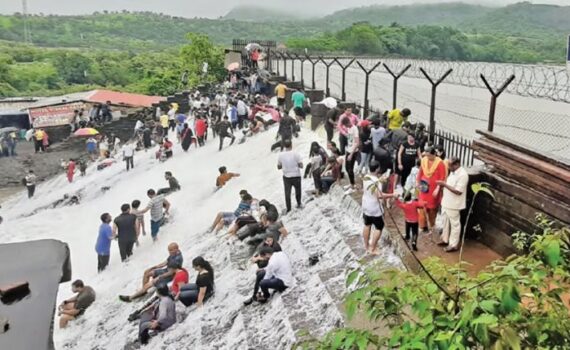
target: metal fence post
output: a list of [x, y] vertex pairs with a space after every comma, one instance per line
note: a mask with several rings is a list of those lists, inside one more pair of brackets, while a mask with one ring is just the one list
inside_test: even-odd
[[315, 78], [315, 67], [319, 60], [318, 59], [314, 59], [307, 55], [306, 54], [306, 58], [312, 65], [312, 82], [311, 86], [313, 90], [316, 89]]
[[402, 71], [397, 74], [393, 73], [391, 69], [384, 63], [383, 65], [389, 73], [394, 78], [393, 85], [393, 109], [397, 108], [397, 96], [398, 80], [411, 66], [411, 64], [408, 64]]
[[295, 81], [294, 68], [294, 56], [287, 53], [288, 58], [291, 60], [291, 81]]
[[342, 85], [341, 98], [344, 102], [346, 100], [345, 85], [345, 76], [346, 70], [355, 60], [355, 58], [354, 58], [347, 64], [343, 66], [337, 58], [334, 58], [334, 59], [341, 68], [342, 70]]
[[330, 68], [335, 61], [333, 60], [328, 63], [326, 62], [322, 56], [321, 56], [318, 58], [322, 61], [326, 68], [326, 89], [325, 89], [327, 98], [328, 97], [330, 97], [329, 79], [330, 75]]
[[304, 82], [304, 61], [307, 59], [302, 56], [297, 55], [299, 54], [295, 54], [295, 56], [301, 63], [301, 84], [304, 90], [305, 87]]
[[445, 73], [436, 81], [433, 80], [424, 69], [420, 67], [420, 70], [422, 73], [430, 83], [432, 87], [431, 90], [431, 94], [430, 117], [429, 128], [430, 134], [430, 138], [433, 142], [434, 139], [435, 127], [435, 114], [436, 94], [436, 90], [438, 86], [454, 69], [450, 69]]
[[284, 65], [283, 72], [285, 80], [287, 80], [287, 58], [285, 53], [281, 53], [281, 56], [283, 60], [283, 67]]
[[369, 88], [369, 77], [372, 72], [382, 63], [379, 61], [369, 70], [367, 70], [358, 60], [357, 63], [364, 73], [365, 75], [365, 81], [364, 102], [364, 114], [365, 118], [368, 114], [369, 110], [369, 102], [368, 98]]
[[479, 74], [484, 83], [487, 88], [492, 95], [491, 100], [489, 115], [488, 126], [487, 130], [492, 133], [494, 128], [494, 123], [496, 108], [496, 103], [497, 99], [504, 91], [508, 86], [515, 78], [514, 74], [509, 77], [496, 92], [490, 85], [483, 74]]

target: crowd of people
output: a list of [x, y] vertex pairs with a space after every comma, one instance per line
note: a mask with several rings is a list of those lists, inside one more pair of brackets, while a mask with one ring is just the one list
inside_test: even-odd
[[[252, 295], [244, 301], [244, 305], [268, 302], [271, 290], [282, 292], [295, 285], [290, 261], [280, 244], [289, 234], [280, 218], [293, 210], [291, 196], [294, 189], [296, 209], [303, 210], [303, 178], [312, 177], [314, 188], [310, 196], [318, 197], [326, 194], [335, 186], [347, 194], [362, 192], [363, 242], [368, 254], [378, 254], [378, 245], [384, 225], [385, 206], [393, 203], [405, 212], [405, 238], [414, 250], [418, 250], [418, 234], [435, 232], [435, 219], [440, 207], [445, 221], [441, 242], [449, 252], [458, 249], [460, 233], [459, 212], [464, 208], [468, 176], [457, 158], [446, 159], [442, 148], [429, 142], [424, 125], [410, 123], [411, 110], [404, 108], [362, 118], [357, 109], [336, 107], [329, 110], [325, 118], [326, 148], [314, 141], [305, 160], [294, 148], [294, 140], [299, 134], [310, 103], [301, 89], [293, 89], [290, 101], [286, 101], [288, 86], [279, 83], [273, 92], [276, 101], [237, 84], [235, 72], [230, 74], [226, 83], [207, 94], [191, 93], [188, 113], [180, 113], [177, 103], [172, 103], [166, 113], [158, 110], [153, 120], [137, 121], [132, 141], [124, 144], [121, 149], [127, 172], [134, 167], [136, 151], [147, 151], [156, 144], [156, 158], [163, 162], [173, 157], [175, 146], [171, 140], [176, 140], [183, 152], [206, 145], [211, 136], [219, 138], [219, 151], [224, 150], [224, 140], [229, 137], [231, 145], [268, 130], [275, 124], [277, 142], [269, 147], [270, 151], [280, 150], [275, 170], [282, 172], [286, 208], [282, 212], [266, 199], [258, 200], [246, 190], [240, 191], [235, 209], [216, 213], [208, 234], [225, 234], [252, 247], [251, 263], [257, 265]], [[176, 324], [176, 306], [201, 306], [215, 295], [215, 276], [213, 266], [200, 255], [192, 259], [191, 266], [196, 272], [195, 282], [190, 284], [190, 274], [184, 266], [183, 253], [176, 242], [168, 244], [167, 259], [144, 270], [140, 289], [118, 297], [123, 302], [132, 303], [154, 293], [156, 294], [130, 315], [129, 321], [139, 321], [139, 341], [145, 345], [153, 335]], [[96, 243], [97, 269], [102, 273], [108, 266], [112, 241], [116, 239], [122, 262], [133, 256], [133, 249], [146, 234], [145, 218], [148, 211], [151, 240], [159, 240], [159, 232], [167, 220], [171, 206], [166, 197], [172, 192], [181, 190], [181, 185], [171, 172], [165, 172], [168, 187], [158, 190], [148, 189], [146, 206], [137, 199], [119, 206], [121, 213], [113, 219], [111, 213], [103, 213]], [[64, 320], [60, 324], [63, 328], [68, 321], [81, 315], [90, 303], [75, 299], [59, 308]], [[221, 166], [215, 185], [218, 190], [241, 175]], [[88, 146], [88, 151], [95, 156], [109, 157], [109, 141], [104, 139], [99, 142], [99, 152]], [[33, 196], [35, 181], [31, 172], [26, 183]], [[82, 293], [85, 288], [80, 280], [73, 290]], [[343, 187], [345, 174], [349, 182]], [[254, 73], [258, 66], [251, 64]]]

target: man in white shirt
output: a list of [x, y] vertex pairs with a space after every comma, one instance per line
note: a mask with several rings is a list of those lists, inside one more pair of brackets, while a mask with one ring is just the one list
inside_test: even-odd
[[444, 252], [450, 252], [457, 251], [459, 247], [461, 232], [460, 211], [466, 208], [466, 196], [469, 177], [467, 172], [461, 165], [460, 159], [456, 157], [451, 157], [449, 167], [450, 173], [445, 181], [437, 181], [437, 183], [443, 191], [442, 202], [441, 201], [442, 212], [444, 217], [443, 232], [441, 237], [442, 241], [439, 245], [445, 245]]
[[292, 150], [292, 142], [289, 138], [283, 141], [284, 152], [279, 153], [277, 168], [283, 171], [283, 180], [284, 184], [287, 213], [291, 211], [291, 190], [294, 186], [297, 204], [297, 208], [301, 208], [301, 169], [304, 167], [300, 155]]
[[[386, 194], [382, 192], [382, 180], [379, 179], [381, 166], [377, 161], [374, 160], [369, 163], [370, 171], [369, 175], [364, 176], [363, 181], [363, 185], [362, 208], [364, 224], [363, 234], [364, 246], [368, 254], [377, 255], [379, 254], [377, 247], [384, 225], [383, 215], [384, 211], [382, 200], [396, 196], [393, 194]], [[373, 224], [376, 229], [372, 236], [372, 241], [370, 244], [370, 235]]]
[[355, 188], [355, 181], [354, 168], [360, 148], [359, 131], [357, 126], [353, 124], [349, 117], [342, 120], [342, 124], [347, 130], [347, 141], [345, 167], [348, 177], [349, 177], [350, 185], [345, 193], [349, 194], [353, 192]]
[[262, 295], [257, 295], [257, 302], [264, 303], [269, 299], [270, 295], [269, 289], [273, 289], [282, 292], [293, 284], [293, 279], [290, 262], [288, 256], [284, 253], [280, 251], [275, 253], [271, 247], [263, 247], [261, 250], [259, 255], [264, 258], [269, 258], [268, 264], [265, 268], [265, 274], [262, 281], [258, 284], [262, 291]]
[[126, 168], [128, 172], [131, 168], [134, 168], [134, 154], [135, 150], [132, 143], [125, 143], [122, 148], [122, 151], [123, 159], [126, 163]]
[[244, 121], [248, 120], [247, 119], [248, 109], [247, 111], [247, 106], [243, 100], [244, 97], [240, 95], [238, 98], [237, 105], [238, 121], [238, 125], [239, 129], [243, 128]]

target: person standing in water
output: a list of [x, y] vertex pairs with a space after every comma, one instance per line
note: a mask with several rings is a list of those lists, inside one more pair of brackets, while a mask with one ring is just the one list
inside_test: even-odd
[[285, 151], [279, 154], [277, 168], [283, 171], [283, 180], [285, 192], [285, 197], [287, 212], [291, 212], [291, 192], [293, 186], [295, 189], [295, 195], [297, 203], [297, 208], [301, 208], [302, 204], [301, 203], [301, 170], [303, 166], [302, 160], [300, 155], [292, 150], [292, 141], [288, 139], [283, 141], [283, 146], [285, 147]]
[[29, 170], [27, 175], [25, 176], [24, 181], [25, 184], [28, 192], [28, 198], [32, 198], [34, 196], [37, 178], [33, 171], [34, 170]]
[[[384, 226], [384, 210], [382, 202], [388, 198], [394, 197], [396, 194], [386, 194], [382, 192], [382, 180], [379, 178], [381, 166], [377, 161], [371, 161], [369, 164], [370, 171], [369, 175], [364, 176], [363, 181], [363, 186], [362, 207], [364, 226], [363, 233], [364, 247], [369, 254], [376, 255], [380, 254], [377, 248]], [[370, 244], [370, 237], [373, 225], [376, 229], [372, 235], [372, 241]]]

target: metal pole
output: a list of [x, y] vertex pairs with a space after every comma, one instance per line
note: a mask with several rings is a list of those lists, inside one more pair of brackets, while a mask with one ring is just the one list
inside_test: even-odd
[[344, 66], [339, 62], [337, 58], [334, 58], [334, 59], [341, 68], [342, 70], [342, 92], [341, 90], [342, 100], [344, 101], [346, 100], [345, 85], [345, 76], [346, 70], [355, 60], [355, 58], [352, 59], [348, 64]]
[[330, 71], [329, 70], [330, 66], [334, 63], [334, 60], [329, 63], [326, 62], [322, 56], [319, 56], [319, 59], [322, 61], [326, 68], [326, 86], [325, 90], [327, 98], [328, 97], [330, 97], [329, 80], [329, 76]]
[[285, 53], [282, 53], [282, 56], [284, 68], [283, 71], [285, 80], [287, 80], [287, 66], [286, 61], [287, 63]]
[[313, 90], [316, 89], [315, 78], [315, 67], [318, 62], [318, 58], [317, 60], [312, 59], [310, 56], [306, 55], [307, 60], [312, 64], [312, 70], [311, 74], [312, 78], [311, 86]]
[[365, 74], [365, 82], [364, 103], [364, 116], [368, 115], [369, 109], [369, 102], [368, 98], [369, 90], [369, 78], [370, 74], [382, 63], [380, 61], [375, 64], [370, 70], [367, 70], [358, 60], [357, 63], [361, 69], [362, 69]]
[[398, 80], [411, 66], [411, 64], [408, 64], [401, 72], [397, 74], [393, 73], [391, 69], [384, 63], [383, 65], [389, 73], [393, 78], [394, 79], [393, 86], [393, 109], [397, 108], [397, 98]]
[[434, 82], [433, 80], [424, 69], [420, 67], [420, 70], [422, 73], [430, 83], [432, 87], [431, 90], [431, 94], [430, 117], [429, 127], [430, 135], [430, 140], [433, 141], [435, 134], [435, 117], [436, 95], [436, 90], [438, 85], [454, 70], [450, 69], [443, 74], [438, 80]]
[[487, 130], [492, 133], [494, 129], [494, 124], [496, 109], [496, 102], [498, 98], [515, 78], [514, 74], [509, 77], [497, 91], [492, 88], [482, 73], [480, 76], [484, 83], [487, 88], [492, 95], [491, 100], [489, 115], [488, 126]]

